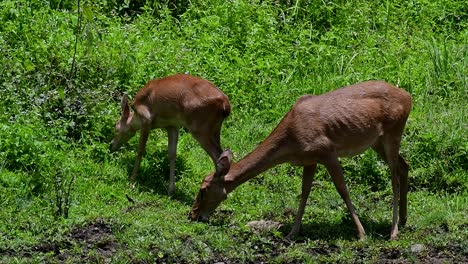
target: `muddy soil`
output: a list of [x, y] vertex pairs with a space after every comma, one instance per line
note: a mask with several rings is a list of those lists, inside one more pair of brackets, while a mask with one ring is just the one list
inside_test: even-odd
[[50, 254], [59, 262], [76, 262], [76, 261], [89, 263], [109, 259], [119, 250], [123, 248], [118, 242], [112, 231], [111, 226], [101, 219], [96, 219], [95, 221], [84, 226], [76, 227], [61, 241], [45, 241], [37, 245], [17, 251], [8, 249], [0, 249], [0, 254], [4, 257], [9, 257], [30, 258], [38, 253]]
[[[62, 263], [94, 263], [101, 262], [110, 263], [116, 254], [127, 256], [131, 263], [141, 263], [137, 260], [132, 259], [132, 250], [119, 242], [114, 234], [111, 225], [101, 218], [82, 226], [75, 227], [61, 241], [46, 241], [31, 247], [18, 250], [4, 249], [0, 248], [0, 262], [13, 258], [28, 259], [42, 254], [48, 261]], [[449, 244], [443, 247], [436, 247], [429, 245], [416, 244], [407, 249], [381, 249], [376, 263], [468, 263], [468, 251], [460, 244]], [[258, 241], [252, 244], [257, 251], [255, 263], [268, 263], [270, 259], [274, 259], [287, 251], [290, 244], [280, 239], [271, 239], [267, 243]], [[323, 244], [324, 245], [308, 249], [311, 255], [328, 257], [341, 251], [338, 246]], [[373, 251], [360, 248], [355, 251], [355, 263], [367, 263], [376, 256], [368, 255]], [[213, 252], [212, 260], [208, 263], [240, 263], [238, 259], [226, 259], [221, 252]], [[153, 260], [159, 263], [182, 262], [177, 260], [177, 255], [172, 257]], [[155, 256], [160, 250], [156, 248], [154, 250]]]

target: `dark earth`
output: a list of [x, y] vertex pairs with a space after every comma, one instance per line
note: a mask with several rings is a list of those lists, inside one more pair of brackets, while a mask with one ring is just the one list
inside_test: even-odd
[[[94, 263], [101, 262], [110, 263], [116, 254], [124, 254], [129, 258], [133, 255], [132, 250], [119, 242], [113, 232], [111, 225], [104, 220], [99, 218], [86, 225], [73, 228], [64, 240], [58, 241], [46, 241], [28, 248], [23, 248], [19, 250], [5, 249], [0, 249], [0, 254], [3, 260], [11, 258], [19, 258], [27, 261], [33, 256], [43, 255], [47, 261], [62, 263]], [[407, 250], [395, 249], [382, 249], [376, 263], [468, 263], [468, 250], [459, 245], [449, 244], [444, 247], [436, 247], [418, 244]], [[256, 263], [268, 263], [269, 257], [274, 258], [282, 254], [290, 244], [280, 239], [273, 239], [267, 242], [256, 242], [254, 246], [258, 257]], [[338, 246], [325, 244], [318, 247], [314, 247], [309, 249], [311, 255], [329, 256], [340, 251]], [[227, 264], [232, 263], [241, 263], [241, 261], [224, 257], [221, 252], [217, 252], [209, 263]], [[355, 263], [368, 263], [371, 256], [367, 255], [365, 248], [355, 249]], [[175, 258], [162, 257], [154, 259], [149, 263], [182, 263]], [[134, 259], [130, 263], [148, 263], [144, 261]], [[150, 251], [155, 255], [159, 255], [156, 247]], [[187, 238], [185, 243], [191, 243], [191, 238]], [[296, 263], [302, 263], [299, 259]]]

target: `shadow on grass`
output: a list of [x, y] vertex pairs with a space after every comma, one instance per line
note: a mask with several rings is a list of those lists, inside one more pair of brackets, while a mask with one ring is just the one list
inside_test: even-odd
[[[315, 221], [312, 219], [308, 222], [303, 221], [300, 232], [293, 240], [298, 243], [304, 242], [307, 240], [332, 240], [336, 239], [351, 240], [358, 240], [357, 232], [354, 224], [349, 214], [345, 214], [339, 222], [327, 221]], [[360, 219], [366, 232], [367, 239], [386, 240], [390, 240], [391, 220], [378, 222], [372, 220], [363, 216]], [[230, 225], [230, 219], [237, 213], [241, 213], [231, 210], [221, 209], [215, 211], [215, 212], [210, 219], [209, 225], [221, 227], [225, 227]], [[276, 218], [273, 222], [280, 222], [281, 226], [279, 230], [283, 235], [283, 237], [286, 237], [292, 229], [294, 222], [294, 217], [290, 218], [289, 217], [280, 219]], [[268, 217], [263, 217], [263, 220], [268, 220], [272, 218], [267, 216]], [[403, 231], [407, 228], [402, 227], [399, 231]]]
[[[358, 240], [357, 231], [349, 213], [345, 213], [339, 221], [328, 221], [321, 219], [313, 219], [303, 220], [299, 234], [292, 240], [298, 243], [304, 242], [307, 240], [333, 240], [337, 239], [350, 240]], [[390, 240], [391, 219], [387, 219], [382, 221], [375, 221], [363, 215], [360, 219], [366, 233], [366, 239], [383, 240]], [[287, 210], [284, 216], [279, 218], [268, 214], [256, 220], [271, 220], [281, 225], [279, 230], [285, 238], [292, 229], [296, 212]], [[241, 212], [230, 209], [217, 209], [210, 219], [209, 225], [220, 227], [225, 227], [231, 225], [231, 219]], [[409, 227], [403, 227], [399, 227], [400, 232], [410, 231]], [[248, 223], [241, 223], [246, 225]]]
[[[300, 233], [293, 241], [300, 243], [308, 239], [316, 240], [314, 239], [329, 240], [333, 239], [354, 240], [358, 240], [357, 232], [354, 224], [350, 217], [348, 216], [338, 223], [334, 222], [311, 222], [302, 224]], [[360, 217], [361, 223], [363, 224], [366, 234], [367, 239], [372, 238], [378, 240], [389, 240], [390, 238], [391, 222], [387, 221], [381, 222], [376, 222], [364, 217]], [[293, 224], [293, 220], [280, 228], [280, 230], [285, 236], [291, 231]]]
[[[153, 152], [145, 153], [138, 172], [136, 182], [137, 191], [152, 191], [161, 195], [168, 195], [169, 179], [170, 170], [167, 150], [156, 150]], [[184, 192], [178, 188], [177, 183], [178, 179], [188, 171], [185, 159], [179, 154], [176, 159], [175, 172], [176, 189], [173, 198], [185, 204], [191, 205], [193, 201], [193, 197], [189, 196], [188, 192]], [[133, 170], [136, 156], [132, 156], [123, 161], [127, 164], [127, 173], [129, 177]]]

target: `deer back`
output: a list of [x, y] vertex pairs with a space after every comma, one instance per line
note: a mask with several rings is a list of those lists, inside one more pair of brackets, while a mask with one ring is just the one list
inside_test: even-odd
[[360, 153], [374, 143], [378, 137], [388, 133], [392, 133], [392, 128], [404, 126], [411, 109], [411, 96], [405, 91], [382, 81], [369, 81], [345, 87], [317, 96], [306, 95], [300, 98], [283, 120], [287, 123], [286, 127], [290, 130], [287, 134], [292, 136], [302, 152], [319, 152], [335, 149], [339, 156], [350, 156]]
[[160, 127], [174, 126], [178, 127], [183, 126], [187, 126], [188, 122], [206, 119], [208, 113], [218, 113], [225, 117], [229, 115], [230, 111], [230, 106], [228, 97], [218, 88], [208, 81], [197, 77], [185, 74], [178, 74], [159, 79], [150, 81], [137, 93], [133, 102], [132, 107], [139, 116], [151, 123], [153, 128]]

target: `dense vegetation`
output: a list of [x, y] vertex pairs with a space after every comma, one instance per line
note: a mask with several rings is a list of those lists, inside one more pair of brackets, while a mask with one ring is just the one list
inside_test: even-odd
[[[167, 1], [5, 0], [0, 3], [0, 182], [0, 262], [68, 261], [72, 262], [110, 260], [121, 262], [326, 262], [431, 261], [435, 258], [448, 261], [467, 261], [468, 235], [465, 211], [468, 206], [468, 142], [467, 138], [468, 92], [468, 6], [464, 1], [426, 0], [398, 1], [303, 1], [273, 0], [269, 1], [179, 0]], [[413, 108], [402, 143], [402, 153], [411, 165], [408, 227], [402, 230], [400, 240], [389, 242], [391, 189], [387, 168], [371, 151], [342, 161], [352, 198], [368, 234], [367, 242], [357, 242], [352, 224], [344, 205], [323, 169], [319, 171], [317, 186], [310, 196], [301, 236], [292, 245], [281, 241], [292, 224], [300, 190], [300, 170], [285, 164], [271, 170], [238, 188], [220, 208], [211, 223], [190, 223], [186, 216], [203, 177], [213, 169], [209, 158], [187, 132], [181, 131], [178, 149], [176, 195], [170, 199], [166, 194], [168, 170], [165, 131], [152, 131], [136, 189], [128, 188], [128, 177], [134, 162], [138, 137], [118, 153], [109, 154], [108, 147], [119, 112], [121, 93], [133, 94], [149, 80], [180, 72], [188, 72], [212, 81], [231, 98], [232, 113], [223, 126], [222, 143], [234, 151], [236, 161], [247, 154], [266, 137], [299, 96], [306, 94], [318, 94], [343, 86], [371, 79], [382, 79], [406, 89], [413, 95]], [[279, 222], [283, 227], [264, 232], [253, 232], [245, 223], [261, 219]], [[424, 245], [421, 251], [410, 249], [417, 244]]]

